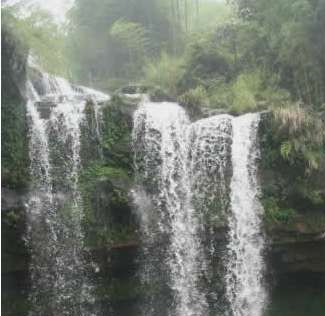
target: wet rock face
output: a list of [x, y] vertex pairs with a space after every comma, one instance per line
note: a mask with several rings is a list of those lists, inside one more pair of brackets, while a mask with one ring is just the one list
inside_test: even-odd
[[28, 146], [27, 133], [25, 87], [26, 80], [27, 48], [22, 45], [6, 25], [2, 25], [2, 47], [1, 51], [2, 59], [1, 69], [2, 75], [2, 82], [1, 91], [2, 99], [1, 110], [2, 136], [1, 149], [2, 147], [1, 168], [2, 185], [1, 192], [2, 208], [1, 212], [2, 242], [2, 270], [3, 302], [2, 309], [6, 315], [26, 315], [26, 310], [20, 307], [26, 299], [26, 291], [28, 288], [28, 268], [29, 256], [23, 238], [25, 231], [25, 211], [26, 193], [29, 179], [28, 166]]
[[9, 211], [13, 209], [23, 209], [25, 204], [27, 200], [27, 195], [21, 192], [17, 192], [16, 190], [12, 190], [4, 187], [1, 190], [1, 210], [2, 212]]
[[2, 58], [2, 79], [3, 77], [2, 86], [3, 91], [7, 95], [20, 98], [24, 101], [25, 93], [26, 74], [27, 62], [27, 58], [28, 50], [13, 34], [9, 27], [3, 24], [2, 29], [2, 52], [1, 50]]
[[302, 272], [310, 272], [321, 273], [325, 274], [325, 240], [314, 240], [316, 241], [299, 242], [276, 245], [272, 246], [272, 251], [270, 255], [270, 259], [272, 263], [272, 267], [277, 274], [282, 274]]
[[9, 28], [4, 25], [2, 27], [2, 70], [2, 84], [1, 88], [2, 102], [1, 110], [2, 116], [2, 181], [2, 186], [9, 187], [13, 189], [26, 187], [28, 183], [28, 152], [27, 133], [25, 89], [26, 79], [27, 49], [18, 41]]
[[28, 70], [27, 68], [28, 76], [28, 77], [36, 91], [37, 91], [38, 95], [44, 95], [46, 94], [46, 90], [43, 81], [43, 76], [41, 71], [36, 68], [29, 65]]
[[[261, 151], [261, 158], [259, 174], [262, 187], [262, 199], [264, 203], [265, 216], [264, 217], [266, 235], [269, 245], [267, 252], [267, 263], [270, 273], [280, 276], [296, 273], [298, 275], [307, 272], [325, 274], [325, 241], [324, 237], [325, 227], [325, 216], [323, 209], [304, 197], [298, 183], [302, 184], [299, 178], [303, 179], [307, 177], [301, 170], [298, 165], [290, 165], [281, 157], [279, 147], [281, 143], [279, 132], [275, 133], [272, 123], [273, 115], [269, 112], [264, 112], [261, 117], [260, 133]], [[318, 179], [322, 174], [321, 170], [312, 180], [314, 186], [322, 187]]]
[[37, 108], [40, 113], [41, 118], [44, 119], [49, 119], [50, 115], [52, 111], [52, 108], [56, 107], [57, 104], [54, 102], [49, 100], [47, 101], [43, 101], [37, 102]]
[[[301, 273], [305, 272], [325, 274], [325, 243], [324, 232], [321, 226], [316, 227], [316, 225], [308, 226], [308, 219], [304, 218], [300, 218], [295, 220], [291, 220], [290, 224], [279, 223], [276, 225], [269, 224], [267, 228], [267, 234], [270, 245], [268, 253], [268, 261], [271, 272], [279, 275], [291, 273]], [[317, 215], [321, 220], [321, 215]]]

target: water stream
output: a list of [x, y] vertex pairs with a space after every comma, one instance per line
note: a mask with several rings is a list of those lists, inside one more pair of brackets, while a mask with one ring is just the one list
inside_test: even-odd
[[135, 113], [134, 142], [140, 146], [135, 148], [136, 157], [135, 159], [138, 170], [142, 169], [144, 181], [154, 182], [156, 186], [151, 195], [156, 214], [143, 214], [146, 218], [142, 220], [143, 230], [147, 233], [148, 243], [153, 243], [159, 239], [167, 239], [168, 247], [162, 253], [161, 261], [168, 267], [169, 275], [168, 283], [174, 294], [174, 300], [170, 307], [170, 312], [180, 316], [185, 314], [191, 316], [205, 314], [207, 306], [204, 294], [198, 289], [197, 285], [201, 268], [203, 254], [200, 248], [200, 241], [198, 237], [198, 219], [192, 206], [190, 193], [191, 187], [187, 164], [188, 148], [187, 137], [189, 121], [184, 109], [173, 103], [153, 103], [147, 102]]
[[257, 131], [259, 120], [259, 114], [247, 114], [233, 119], [233, 133], [232, 156], [233, 175], [231, 182], [231, 207], [232, 213], [230, 217], [229, 224], [230, 228], [229, 232], [228, 259], [227, 268], [228, 272], [226, 277], [227, 285], [227, 294], [231, 303], [231, 308], [234, 316], [261, 316], [265, 306], [266, 293], [262, 283], [263, 279], [264, 265], [263, 259], [264, 241], [263, 235], [261, 229], [261, 223], [262, 207], [258, 199], [259, 190], [256, 178], [256, 160], [259, 156], [257, 141]]
[[[77, 89], [64, 79], [42, 73], [42, 78], [35, 88], [30, 81], [27, 86], [28, 96], [27, 112], [29, 125], [30, 150], [30, 171], [32, 182], [27, 214], [27, 242], [31, 253], [30, 274], [32, 290], [30, 295], [31, 309], [30, 316], [51, 315], [92, 315], [94, 299], [86, 272], [83, 255], [83, 233], [81, 225], [83, 213], [80, 193], [78, 187], [78, 175], [80, 168], [80, 125], [85, 118], [85, 105], [89, 98], [96, 100], [96, 91], [85, 91], [82, 87]], [[103, 95], [98, 92], [98, 99], [103, 99]]]
[[[213, 311], [234, 316], [263, 316], [267, 295], [263, 283], [264, 268], [263, 251], [265, 245], [261, 221], [262, 208], [258, 200], [259, 189], [256, 175], [258, 152], [257, 132], [260, 114], [248, 114], [238, 117], [227, 115], [218, 115], [196, 121], [192, 123], [183, 108], [177, 104], [168, 102], [156, 103], [144, 99], [134, 115], [133, 142], [136, 183], [133, 194], [140, 225], [142, 238], [141, 280], [143, 285], [150, 289], [141, 310], [145, 316], [204, 316]], [[64, 79], [43, 74], [41, 83], [35, 87], [28, 81], [28, 109], [32, 187], [28, 205], [28, 226], [27, 239], [31, 254], [31, 278], [32, 290], [30, 295], [31, 309], [30, 316], [49, 315], [96, 315], [96, 302], [83, 254], [82, 203], [78, 185], [78, 177], [81, 166], [81, 126], [86, 119], [85, 109], [88, 98], [92, 98], [94, 102], [94, 132], [99, 138], [100, 102], [109, 97], [85, 87], [75, 87]], [[226, 232], [222, 240], [220, 230]]]
[[[145, 268], [143, 281], [148, 284], [154, 280], [165, 284], [165, 290], [169, 289], [171, 294], [165, 312], [161, 312], [162, 306], [158, 304], [159, 298], [148, 300], [144, 315], [152, 315], [203, 316], [216, 309], [218, 305], [229, 304], [228, 311], [234, 316], [261, 316], [266, 298], [266, 293], [262, 285], [264, 240], [261, 231], [261, 223], [260, 216], [262, 209], [258, 201], [258, 187], [256, 179], [257, 133], [259, 114], [249, 114], [237, 118], [227, 115], [218, 115], [191, 123], [183, 108], [175, 103], [153, 103], [145, 100], [134, 115], [134, 124], [133, 139], [137, 185], [134, 194], [143, 235], [144, 260], [142, 264]], [[224, 225], [229, 227], [227, 252], [222, 254], [217, 251], [218, 243], [215, 237], [216, 231]], [[224, 256], [222, 263], [225, 273], [214, 273], [216, 257]], [[217, 283], [224, 284], [226, 297], [223, 301], [218, 289]]]

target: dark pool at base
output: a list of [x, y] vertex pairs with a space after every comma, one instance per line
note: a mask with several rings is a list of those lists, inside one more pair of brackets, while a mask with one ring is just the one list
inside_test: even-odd
[[[267, 310], [265, 316], [325, 316], [325, 274], [301, 272], [297, 273], [286, 274], [275, 278], [270, 295], [269, 305]], [[26, 283], [26, 276], [18, 273], [3, 276], [2, 281], [2, 315], [7, 316], [27, 316], [28, 312], [28, 305], [26, 301], [27, 295], [26, 291], [28, 287]], [[121, 302], [121, 304], [115, 304], [111, 307], [108, 315], [113, 316], [134, 316], [133, 313], [135, 310], [139, 311], [137, 307], [137, 302]], [[224, 316], [222, 315], [214, 315], [217, 316]]]
[[325, 274], [301, 272], [298, 273], [292, 273], [278, 277], [276, 282], [273, 286], [270, 296], [270, 300], [269, 307], [266, 314], [268, 316], [325, 316]]

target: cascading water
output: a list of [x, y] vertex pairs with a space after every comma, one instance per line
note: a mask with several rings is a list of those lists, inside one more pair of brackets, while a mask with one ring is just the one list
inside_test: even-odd
[[257, 134], [259, 119], [259, 114], [247, 114], [233, 119], [233, 133], [232, 156], [233, 175], [231, 182], [231, 206], [232, 214], [230, 218], [230, 225], [228, 252], [227, 274], [226, 278], [227, 288], [227, 295], [231, 305], [232, 312], [234, 316], [261, 316], [265, 305], [266, 296], [266, 292], [262, 285], [262, 281], [264, 268], [262, 253], [264, 249], [264, 239], [261, 230], [261, 217], [262, 207], [258, 200], [259, 189], [256, 180], [256, 160], [258, 157]]
[[[89, 94], [79, 90], [72, 86], [64, 79], [42, 74], [42, 82], [38, 84], [39, 92], [28, 82], [28, 101], [27, 108], [29, 121], [30, 151], [30, 166], [32, 185], [27, 214], [28, 224], [27, 239], [31, 254], [31, 262], [30, 266], [32, 291], [30, 295], [31, 309], [30, 315], [92, 315], [94, 299], [91, 294], [91, 287], [88, 281], [83, 260], [83, 236], [81, 224], [83, 214], [80, 194], [78, 188], [78, 175], [80, 168], [80, 126], [85, 117], [85, 108]], [[49, 114], [44, 116], [40, 110], [44, 105], [51, 108]], [[103, 99], [100, 93], [98, 99]], [[94, 90], [91, 95], [94, 99]]]
[[[263, 268], [262, 252], [264, 244], [261, 232], [260, 214], [262, 209], [257, 199], [256, 168], [258, 114], [250, 114], [237, 118], [227, 115], [217, 115], [191, 124], [183, 109], [179, 105], [172, 103], [155, 103], [144, 101], [134, 115], [133, 139], [137, 185], [134, 195], [143, 235], [144, 261], [144, 283], [165, 283], [160, 292], [166, 292], [166, 285], [171, 292], [171, 298], [166, 294], [162, 297], [152, 295], [143, 314], [150, 315], [204, 316], [211, 312], [225, 314], [225, 306], [229, 301], [231, 313], [235, 316], [261, 316], [266, 295], [261, 283]], [[215, 236], [219, 228], [227, 226], [228, 222], [230, 227], [228, 251], [216, 249], [218, 245]], [[220, 298], [217, 283], [224, 284], [227, 299]], [[214, 272], [216, 263], [224, 266], [224, 255], [227, 255], [227, 262], [222, 273]], [[158, 302], [164, 301], [168, 308]]]
[[[188, 176], [187, 163], [188, 150], [187, 141], [187, 128], [189, 124], [189, 120], [184, 110], [175, 103], [155, 103], [145, 102], [135, 114], [135, 123], [133, 136], [135, 147], [135, 160], [138, 177], [142, 177], [142, 184], [147, 187], [147, 192], [151, 197], [156, 212], [151, 214], [142, 214], [145, 218], [142, 222], [147, 241], [153, 243], [158, 239], [162, 242], [168, 243], [163, 260], [168, 270], [169, 277], [167, 281], [174, 294], [170, 312], [174, 315], [180, 315], [196, 316], [205, 314], [207, 306], [204, 293], [199, 290], [198, 284], [200, 276], [200, 262], [203, 255], [200, 249], [200, 241], [197, 234], [198, 220], [190, 200], [190, 180]], [[158, 313], [153, 308], [152, 313]]]
[[225, 307], [227, 303], [222, 292], [224, 287], [223, 276], [224, 272], [222, 259], [224, 251], [224, 237], [220, 238], [223, 234], [227, 220], [229, 199], [228, 197], [231, 166], [231, 151], [232, 117], [228, 115], [219, 115], [203, 119], [193, 123], [189, 127], [190, 134], [189, 143], [190, 152], [189, 159], [189, 170], [191, 181], [191, 196], [192, 204], [201, 221], [200, 229], [201, 250], [204, 254], [205, 259], [203, 272], [205, 276], [203, 289], [209, 303], [209, 309], [215, 313], [224, 314]]
[[[189, 126], [190, 134], [190, 155], [189, 159], [191, 176], [192, 190], [192, 202], [196, 209], [205, 215], [205, 222], [209, 224], [211, 230], [214, 225], [224, 222], [225, 214], [219, 210], [226, 210], [228, 201], [227, 197], [229, 182], [227, 179], [230, 168], [232, 124], [232, 117], [228, 115], [219, 115], [197, 121]], [[213, 241], [213, 236], [214, 232], [210, 231], [207, 242], [211, 242], [209, 250], [212, 255], [215, 251]], [[216, 210], [219, 212], [211, 212], [211, 210]]]

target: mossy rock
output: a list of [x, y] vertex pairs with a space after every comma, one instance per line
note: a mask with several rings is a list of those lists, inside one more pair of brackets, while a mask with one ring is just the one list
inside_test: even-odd
[[94, 134], [93, 118], [94, 112], [92, 104], [86, 104], [86, 123], [82, 126], [81, 155], [83, 168], [80, 177], [80, 183], [85, 215], [84, 219], [85, 245], [91, 249], [100, 249], [109, 248], [116, 244], [126, 243], [136, 238], [136, 226], [129, 199], [129, 191], [133, 184], [133, 163], [131, 139], [133, 120], [133, 112], [136, 108], [135, 100], [129, 100], [118, 95], [113, 95], [111, 99], [103, 105], [100, 126], [100, 136]]
[[29, 179], [28, 167], [29, 163], [28, 154], [28, 141], [27, 137], [28, 133], [26, 115], [26, 101], [25, 94], [27, 57], [28, 51], [26, 47], [17, 39], [12, 31], [4, 25], [2, 28], [2, 83], [1, 91], [2, 97], [1, 115], [2, 129], [2, 185], [12, 189], [21, 189], [27, 186]]

